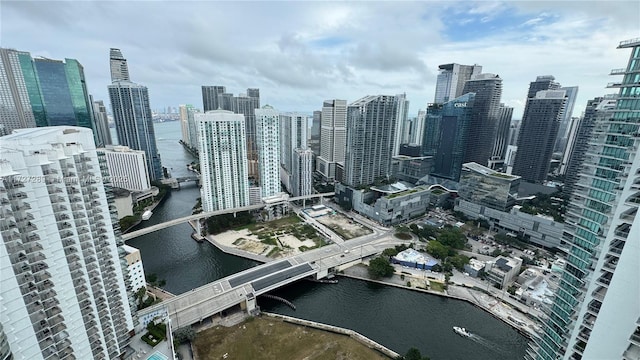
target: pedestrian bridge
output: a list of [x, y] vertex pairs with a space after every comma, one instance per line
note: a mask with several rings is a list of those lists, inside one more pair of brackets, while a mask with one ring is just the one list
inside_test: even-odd
[[361, 261], [362, 258], [378, 253], [383, 248], [363, 241], [356, 241], [352, 244], [332, 245], [316, 249], [281, 260], [269, 262], [219, 280], [166, 300], [156, 305], [137, 311], [142, 327], [157, 317], [168, 317], [171, 321], [171, 326], [176, 329], [198, 323], [225, 310], [238, 305], [248, 312], [252, 312], [257, 307], [256, 298], [260, 295], [310, 276], [317, 279], [323, 278], [333, 271], [338, 270], [344, 265]]
[[[258, 210], [265, 207], [265, 204], [257, 204], [248, 206], [202, 213], [191, 215], [176, 219], [170, 220], [166, 222], [154, 225], [122, 235], [122, 239], [126, 241], [133, 238], [163, 229], [193, 220], [197, 220], [214, 216], [225, 214], [238, 213], [238, 212]], [[303, 196], [289, 198], [288, 201], [292, 201], [305, 200], [313, 198], [319, 198], [333, 196], [335, 192], [330, 192], [328, 193], [314, 194]]]

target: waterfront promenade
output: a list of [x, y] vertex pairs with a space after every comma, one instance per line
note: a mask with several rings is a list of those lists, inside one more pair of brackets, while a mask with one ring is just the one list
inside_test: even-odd
[[[499, 299], [477, 290], [463, 286], [453, 285], [449, 284], [448, 289], [443, 292], [424, 289], [425, 284], [422, 278], [409, 276], [405, 274], [396, 273], [391, 277], [374, 280], [369, 277], [366, 266], [352, 266], [344, 271], [340, 276], [391, 286], [464, 301], [468, 302], [486, 311], [496, 318], [501, 320], [515, 329], [524, 335], [530, 338], [536, 335], [537, 324], [526, 316], [519, 307], [513, 307], [503, 302]], [[518, 324], [514, 319], [526, 325]], [[408, 280], [412, 286], [407, 286]], [[404, 274], [404, 279], [400, 276]]]

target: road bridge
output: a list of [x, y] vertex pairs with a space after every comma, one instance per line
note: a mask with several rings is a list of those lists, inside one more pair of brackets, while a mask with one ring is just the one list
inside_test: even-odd
[[[234, 214], [239, 212], [256, 210], [264, 208], [266, 204], [257, 204], [243, 207], [206, 212], [187, 216], [181, 218], [170, 220], [166, 222], [154, 225], [122, 235], [122, 239], [126, 241], [133, 238], [153, 232], [193, 220], [197, 220], [214, 216], [226, 214]], [[288, 198], [288, 201], [304, 200], [313, 198], [333, 196], [335, 192], [328, 192], [330, 193], [313, 194], [304, 196]]]
[[325, 278], [331, 272], [340, 270], [342, 266], [349, 266], [354, 263], [360, 262], [362, 258], [376, 254], [397, 241], [393, 239], [391, 235], [386, 233], [382, 234], [376, 233], [351, 240], [340, 245], [336, 244], [323, 247], [292, 256], [288, 258], [263, 264], [192, 290], [145, 309], [138, 311], [141, 326], [145, 326], [150, 321], [157, 317], [167, 317], [171, 320], [172, 328], [176, 329], [198, 323], [225, 310], [238, 305], [246, 311], [251, 312], [257, 307], [256, 298], [260, 295], [310, 276], [317, 279]]

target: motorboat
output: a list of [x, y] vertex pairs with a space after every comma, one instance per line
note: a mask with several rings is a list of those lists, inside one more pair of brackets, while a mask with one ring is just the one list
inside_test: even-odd
[[142, 220], [149, 220], [151, 217], [153, 213], [151, 212], [153, 211], [147, 210], [142, 214]]
[[470, 334], [464, 327], [460, 327], [454, 326], [453, 328], [454, 332], [461, 336], [466, 337], [467, 337], [471, 336], [471, 332]]

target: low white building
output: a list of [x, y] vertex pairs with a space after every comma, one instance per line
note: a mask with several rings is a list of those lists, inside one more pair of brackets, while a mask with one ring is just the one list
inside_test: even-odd
[[514, 258], [508, 258], [503, 256], [499, 256], [494, 260], [490, 262], [490, 268], [486, 272], [488, 280], [504, 289], [510, 285], [520, 272], [522, 263], [522, 259], [516, 257]]
[[133, 191], [144, 191], [151, 188], [150, 180], [148, 170], [146, 164], [146, 155], [144, 151], [131, 149], [126, 146], [108, 146], [104, 148], [97, 149], [98, 154], [103, 154], [106, 160], [112, 186]]
[[464, 264], [464, 269], [466, 273], [473, 277], [478, 277], [481, 271], [488, 271], [491, 265], [486, 262], [475, 259], [470, 259], [468, 264]]
[[146, 288], [146, 280], [142, 261], [139, 249], [132, 247], [128, 245], [123, 245], [122, 247], [126, 252], [125, 260], [127, 261], [127, 268], [130, 290], [133, 294], [142, 288]]

